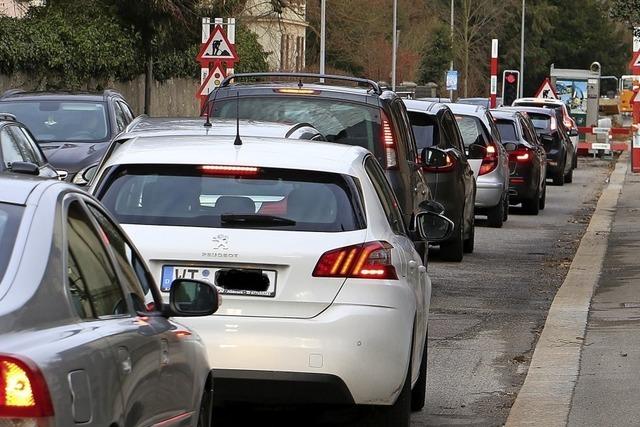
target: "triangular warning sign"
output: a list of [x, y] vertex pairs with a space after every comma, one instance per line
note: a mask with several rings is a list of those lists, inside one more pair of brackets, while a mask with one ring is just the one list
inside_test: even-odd
[[633, 55], [632, 59], [629, 64], [629, 68], [632, 72], [634, 74], [640, 74], [640, 51], [638, 51], [633, 53]]
[[218, 65], [214, 70], [210, 71], [202, 84], [198, 90], [197, 96], [207, 97], [215, 88], [219, 87], [221, 83], [225, 77], [224, 73]]
[[640, 90], [635, 92], [633, 97], [630, 102], [631, 106], [632, 105], [637, 102], [640, 102]]
[[199, 52], [197, 58], [198, 62], [209, 62], [215, 60], [238, 61], [238, 56], [234, 46], [229, 41], [224, 30], [221, 25], [216, 25], [210, 35], [207, 41], [204, 43]]
[[545, 78], [545, 79], [534, 95], [537, 98], [558, 99], [558, 97], [549, 79], [550, 78]]

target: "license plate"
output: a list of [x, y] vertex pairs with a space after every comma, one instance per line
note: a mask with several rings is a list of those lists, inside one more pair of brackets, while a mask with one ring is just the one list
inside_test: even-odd
[[181, 278], [196, 279], [210, 282], [216, 286], [221, 294], [266, 297], [275, 297], [277, 271], [256, 269], [237, 269], [213, 267], [179, 266], [165, 265], [162, 269], [161, 291], [169, 293], [172, 281]]

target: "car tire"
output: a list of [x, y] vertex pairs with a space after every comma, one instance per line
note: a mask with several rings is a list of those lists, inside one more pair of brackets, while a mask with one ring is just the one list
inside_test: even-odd
[[501, 228], [505, 219], [505, 208], [504, 195], [498, 204], [492, 208], [489, 209], [487, 213], [487, 222], [489, 227], [496, 228]]
[[527, 199], [522, 201], [522, 206], [525, 213], [532, 215], [538, 215], [539, 211], [540, 197], [540, 190], [538, 189], [535, 194], [531, 199]]
[[426, 402], [426, 389], [428, 353], [428, 329], [427, 329], [422, 357], [419, 371], [419, 375], [411, 393], [411, 411], [418, 411], [422, 410]]
[[572, 183], [573, 179], [573, 168], [565, 175], [564, 179], [565, 183]]
[[371, 422], [377, 426], [394, 427], [410, 427], [411, 403], [412, 403], [411, 382], [411, 363], [409, 363], [408, 371], [401, 391], [394, 404], [387, 406], [379, 406], [373, 415], [375, 417]]
[[440, 244], [440, 256], [442, 260], [447, 261], [454, 262], [458, 262], [462, 261], [464, 252], [464, 222], [462, 218], [457, 225], [456, 230], [454, 230], [455, 237], [447, 241]]
[[509, 209], [510, 205], [509, 201], [509, 197], [508, 193], [505, 193], [503, 197], [504, 197], [504, 209], [503, 222], [507, 222], [509, 214]]
[[207, 381], [207, 384], [204, 390], [200, 406], [198, 417], [197, 427], [212, 427], [213, 409], [213, 396], [212, 392], [210, 388], [209, 381]]
[[578, 156], [577, 149], [575, 153], [574, 152], [573, 163], [573, 169], [577, 169], [578, 167]]
[[553, 178], [553, 184], [556, 186], [563, 186], [565, 182], [564, 168], [562, 168], [561, 171], [556, 174]]
[[468, 238], [464, 240], [463, 247], [463, 252], [466, 253], [473, 253], [474, 249], [475, 235], [475, 217], [476, 216], [472, 215], [471, 222], [471, 226]]
[[543, 186], [543, 190], [542, 195], [539, 200], [539, 210], [543, 210], [545, 209], [546, 201], [546, 182]]

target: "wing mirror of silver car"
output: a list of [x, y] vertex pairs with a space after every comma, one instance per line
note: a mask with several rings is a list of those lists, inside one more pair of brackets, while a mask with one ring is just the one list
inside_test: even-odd
[[516, 143], [511, 142], [507, 142], [503, 144], [504, 147], [507, 152], [511, 152], [516, 151], [516, 150], [518, 146]]
[[484, 146], [479, 144], [474, 143], [470, 145], [468, 149], [468, 153], [467, 157], [470, 159], [482, 159], [486, 156], [487, 152], [487, 150]]
[[440, 203], [434, 200], [427, 200], [420, 202], [419, 206], [420, 210], [427, 212], [431, 212], [437, 214], [443, 214], [445, 210], [444, 206]]
[[31, 162], [12, 162], [9, 167], [11, 172], [30, 175], [39, 175], [40, 171], [38, 165]]
[[578, 130], [574, 129], [570, 129], [568, 133], [568, 134], [570, 137], [574, 137], [579, 135]]
[[434, 147], [428, 147], [424, 148], [421, 154], [421, 159], [423, 167], [434, 168], [439, 168], [448, 166], [450, 164], [451, 160], [446, 152], [438, 148]]
[[79, 171], [73, 178], [72, 183], [80, 186], [84, 186], [88, 185], [96, 173], [98, 168], [98, 164], [93, 164]]
[[172, 282], [170, 290], [170, 301], [168, 310], [164, 309], [166, 317], [193, 317], [210, 315], [216, 312], [221, 303], [218, 291], [216, 287], [208, 282], [192, 279], [177, 279]]
[[417, 215], [417, 221], [418, 231], [423, 240], [434, 243], [446, 240], [451, 234], [454, 228], [454, 223], [442, 214], [436, 214], [435, 212], [422, 212]]

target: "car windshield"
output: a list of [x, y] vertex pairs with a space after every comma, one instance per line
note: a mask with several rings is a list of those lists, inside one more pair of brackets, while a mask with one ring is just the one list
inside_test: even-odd
[[438, 129], [435, 117], [431, 116], [427, 114], [410, 111], [408, 111], [409, 117], [418, 149], [420, 150], [429, 147], [439, 144]]
[[262, 97], [250, 96], [233, 99], [216, 100], [212, 116], [235, 120], [238, 115], [240, 119], [286, 123], [287, 124], [308, 123], [318, 130], [328, 141], [364, 147], [375, 154], [379, 161], [383, 160], [384, 154], [381, 142], [380, 114], [379, 108], [335, 99], [306, 97], [291, 95], [267, 96]]
[[476, 117], [472, 116], [456, 115], [456, 120], [464, 141], [465, 147], [469, 147], [472, 143], [482, 143], [484, 146], [484, 140], [482, 137], [479, 141], [477, 138], [484, 134], [482, 124], [480, 119]]
[[512, 142], [517, 142], [518, 140], [514, 122], [510, 120], [504, 119], [499, 119], [495, 122], [501, 136], [502, 141], [505, 142], [509, 141]]
[[527, 113], [531, 120], [536, 130], [544, 130], [548, 131], [551, 130], [551, 116], [543, 114], [537, 113], [532, 113]]
[[4, 102], [0, 103], [0, 112], [12, 114], [30, 130], [38, 142], [83, 142], [90, 143], [107, 141], [109, 133], [109, 128], [107, 119], [106, 104], [102, 102], [74, 101], [62, 101], [45, 100], [41, 101], [26, 101]]
[[113, 174], [99, 198], [121, 223], [133, 224], [228, 228], [251, 228], [275, 230], [331, 232], [351, 231], [364, 228], [364, 219], [360, 203], [359, 187], [354, 178], [344, 175], [324, 172], [265, 168], [245, 168], [240, 175], [226, 167], [213, 165], [194, 166], [140, 165], [126, 165]]
[[18, 227], [24, 208], [20, 206], [2, 203], [0, 203], [0, 283], [10, 259], [11, 253], [15, 243]]

